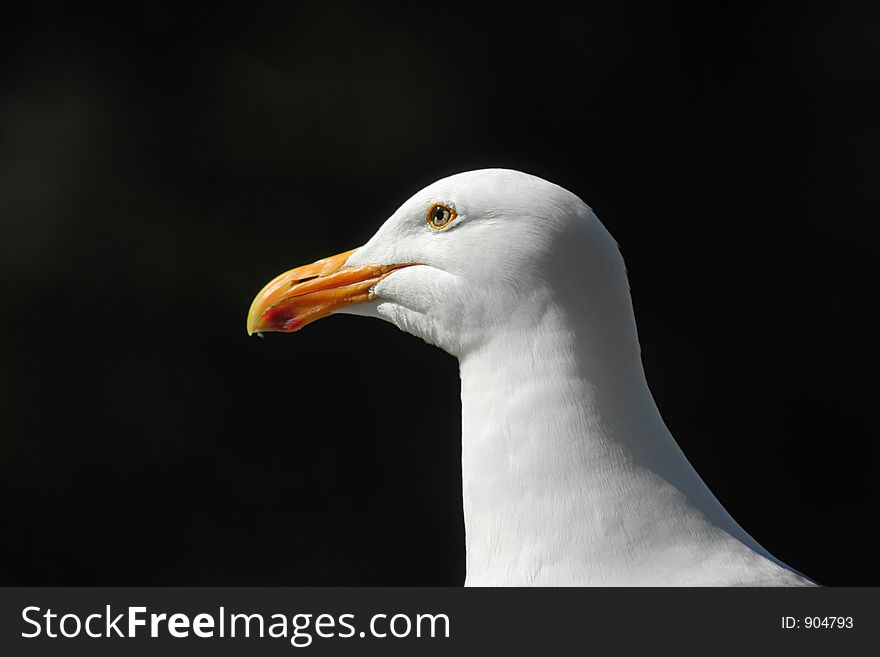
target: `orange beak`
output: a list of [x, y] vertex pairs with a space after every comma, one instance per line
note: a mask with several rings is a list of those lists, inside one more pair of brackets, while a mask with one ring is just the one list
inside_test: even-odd
[[374, 298], [372, 288], [392, 271], [409, 265], [366, 265], [350, 267], [344, 265], [355, 250], [350, 250], [283, 273], [267, 284], [253, 300], [247, 318], [247, 330], [249, 335], [264, 332], [294, 332], [342, 307]]

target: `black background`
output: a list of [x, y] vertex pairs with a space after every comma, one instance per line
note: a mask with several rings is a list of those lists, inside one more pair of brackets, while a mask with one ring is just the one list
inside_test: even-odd
[[0, 15], [0, 477], [4, 584], [243, 584], [456, 585], [464, 580], [458, 380], [455, 360], [382, 322], [339, 315], [292, 335], [247, 338], [243, 322], [252, 297], [269, 278], [285, 269], [362, 244], [403, 199], [440, 176], [489, 165], [521, 169], [561, 184], [588, 202], [621, 244], [627, 262], [648, 379], [665, 419], [692, 463], [739, 522], [774, 554], [824, 584], [876, 584], [877, 448], [876, 276], [880, 11], [876, 3], [643, 5], [617, 1], [560, 9], [543, 3], [492, 6], [411, 3], [393, 9], [343, 3], [211, 5], [199, 10], [152, 2], [74, 12], [41, 6]]

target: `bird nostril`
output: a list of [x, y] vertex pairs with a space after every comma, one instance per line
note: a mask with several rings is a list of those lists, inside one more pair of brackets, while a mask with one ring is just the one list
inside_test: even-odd
[[315, 276], [311, 276], [300, 279], [294, 279], [290, 281], [289, 285], [289, 289], [294, 287], [300, 284], [314, 279], [318, 277], [316, 274]]

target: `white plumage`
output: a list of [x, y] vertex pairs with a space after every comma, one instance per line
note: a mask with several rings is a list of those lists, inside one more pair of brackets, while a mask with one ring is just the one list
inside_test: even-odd
[[[587, 205], [559, 186], [517, 171], [492, 169], [463, 173], [435, 182], [406, 201], [365, 245], [349, 256], [345, 266], [412, 264], [386, 273], [372, 288], [370, 299], [334, 310], [380, 317], [456, 356], [460, 362], [462, 410], [462, 466], [468, 585], [807, 585], [811, 582], [767, 553], [725, 510], [685, 458], [663, 422], [645, 380], [624, 263], [616, 243]], [[426, 211], [439, 202], [454, 210], [455, 219], [439, 231], [426, 224]]]

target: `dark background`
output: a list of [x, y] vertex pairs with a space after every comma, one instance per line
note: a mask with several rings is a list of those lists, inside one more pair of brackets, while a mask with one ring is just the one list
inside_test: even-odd
[[522, 169], [561, 184], [589, 203], [621, 244], [628, 266], [648, 379], [665, 419], [694, 466], [740, 523], [775, 555], [824, 584], [876, 585], [877, 523], [877, 285], [880, 14], [877, 3], [686, 5], [612, 2], [559, 9], [540, 2], [489, 8], [443, 3], [382, 9], [347, 3], [211, 5], [199, 11], [151, 2], [77, 13], [41, 6], [0, 16], [0, 498], [3, 584], [303, 584], [456, 585], [464, 580], [460, 482], [459, 383], [454, 359], [383, 322], [339, 315], [292, 335], [247, 338], [244, 318], [253, 295], [277, 272], [362, 244], [405, 197], [441, 176], [486, 165]]

